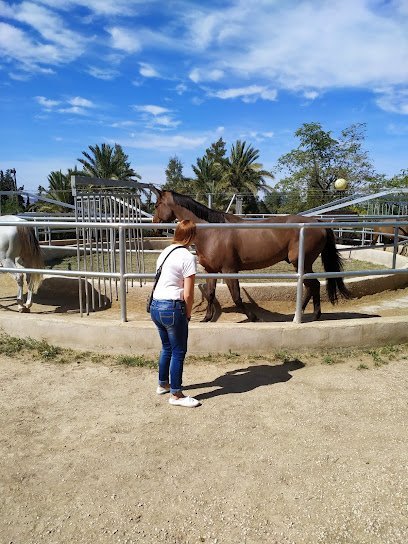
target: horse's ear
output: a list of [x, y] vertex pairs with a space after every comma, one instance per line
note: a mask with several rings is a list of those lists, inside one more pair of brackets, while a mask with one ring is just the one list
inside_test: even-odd
[[158, 189], [152, 185], [150, 185], [150, 188], [153, 193], [158, 197], [156, 198], [160, 198], [162, 194], [162, 192]]

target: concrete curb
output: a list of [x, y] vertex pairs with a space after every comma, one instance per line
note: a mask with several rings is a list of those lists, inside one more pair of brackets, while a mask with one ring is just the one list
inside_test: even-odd
[[[299, 324], [289, 323], [190, 323], [189, 342], [189, 353], [193, 354], [226, 353], [230, 351], [249, 354], [264, 353], [284, 349], [320, 349], [359, 346], [373, 347], [386, 344], [408, 342], [407, 316], [400, 317], [364, 318]], [[157, 332], [153, 323], [136, 321], [125, 323], [92, 319], [92, 317], [43, 316], [26, 314], [9, 313], [0, 315], [0, 328], [9, 335], [25, 338], [43, 339], [54, 345], [81, 350], [117, 354], [127, 354], [156, 356], [160, 349], [160, 344]]]

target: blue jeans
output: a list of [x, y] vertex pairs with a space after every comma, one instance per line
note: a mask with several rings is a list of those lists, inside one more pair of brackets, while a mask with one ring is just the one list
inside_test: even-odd
[[164, 386], [170, 383], [170, 392], [174, 394], [181, 391], [182, 383], [183, 364], [187, 350], [188, 330], [188, 322], [186, 314], [186, 306], [184, 301], [178, 300], [157, 300], [153, 299], [150, 312], [152, 321], [154, 322], [158, 330], [162, 344], [162, 348], [159, 359], [159, 385]]

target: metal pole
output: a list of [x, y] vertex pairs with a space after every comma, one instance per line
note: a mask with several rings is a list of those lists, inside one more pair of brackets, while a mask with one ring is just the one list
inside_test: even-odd
[[125, 229], [122, 225], [119, 229], [119, 265], [120, 281], [119, 285], [120, 291], [120, 296], [121, 318], [122, 322], [127, 322], [126, 292], [126, 280], [123, 275], [126, 273], [125, 258], [125, 253], [126, 249], [125, 244]]
[[296, 323], [302, 323], [302, 309], [303, 287], [304, 263], [304, 245], [305, 227], [301, 227], [299, 234], [298, 262], [297, 272], [298, 274], [297, 287], [296, 304], [296, 308], [295, 315], [293, 321]]
[[398, 233], [399, 235], [399, 228], [398, 226], [394, 226], [394, 242], [393, 253], [392, 268], [395, 269], [396, 267], [396, 259], [398, 251], [398, 246], [399, 238]]

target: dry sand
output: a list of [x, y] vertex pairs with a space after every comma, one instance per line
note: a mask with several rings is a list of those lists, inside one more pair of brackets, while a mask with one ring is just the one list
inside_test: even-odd
[[1, 544], [131, 543], [316, 544], [404, 544], [408, 537], [408, 459], [407, 436], [408, 406], [408, 346], [389, 365], [360, 370], [358, 357], [332, 366], [319, 364], [312, 356], [294, 360], [273, 357], [203, 361], [187, 363], [184, 375], [188, 393], [202, 400], [202, 406], [193, 410], [169, 406], [166, 396], [155, 395], [156, 371], [146, 368], [130, 368], [74, 356], [65, 365], [39, 361], [23, 354], [17, 359], [0, 356], [1, 395], [0, 426], [1, 484], [0, 537]]

